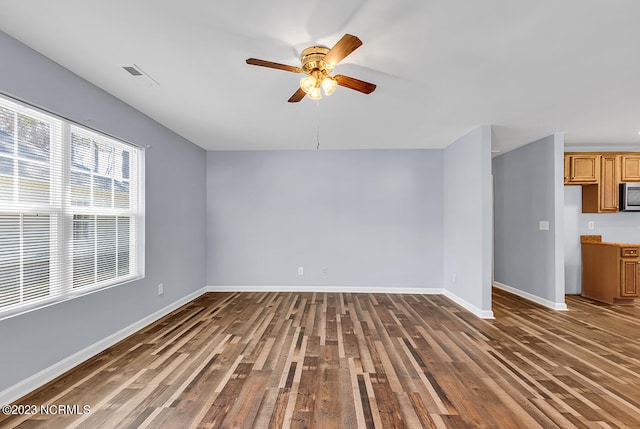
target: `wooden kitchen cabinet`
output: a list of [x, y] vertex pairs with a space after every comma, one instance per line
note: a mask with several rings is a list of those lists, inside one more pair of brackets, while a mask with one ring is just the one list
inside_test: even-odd
[[574, 185], [587, 184], [593, 184], [598, 183], [600, 168], [600, 155], [594, 154], [575, 154], [565, 155], [565, 177], [567, 177], [567, 161], [566, 157], [568, 157], [568, 165], [569, 169], [568, 176], [568, 181], [564, 180], [566, 184]]
[[600, 212], [617, 212], [619, 206], [618, 202], [619, 196], [619, 190], [618, 163], [620, 158], [615, 155], [603, 155], [601, 157], [600, 188]]
[[619, 184], [627, 182], [640, 182], [640, 152], [564, 152], [564, 185], [580, 185], [582, 189], [582, 213], [614, 213], [619, 211]]
[[640, 245], [601, 242], [601, 236], [581, 236], [582, 250], [582, 295], [594, 299], [612, 304], [633, 305], [638, 297], [638, 283], [640, 279]]
[[619, 187], [618, 166], [620, 157], [614, 155], [604, 154], [599, 156], [600, 166], [599, 184], [584, 185], [582, 188], [582, 213], [595, 213], [618, 212]]
[[620, 294], [624, 297], [638, 297], [638, 282], [640, 279], [640, 262], [631, 260], [625, 260], [621, 262], [622, 264], [621, 271], [622, 277]]
[[640, 181], [640, 154], [626, 154], [621, 156], [621, 182], [629, 182]]

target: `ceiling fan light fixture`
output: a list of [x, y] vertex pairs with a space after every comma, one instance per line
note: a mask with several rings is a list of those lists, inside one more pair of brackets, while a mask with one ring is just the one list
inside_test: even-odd
[[323, 89], [326, 96], [330, 95], [334, 92], [337, 87], [337, 82], [334, 77], [329, 76], [325, 76], [322, 80], [321, 83], [322, 89]]
[[322, 97], [320, 87], [313, 87], [309, 93], [307, 94], [311, 100], [320, 100]]
[[310, 94], [313, 89], [316, 88], [316, 81], [314, 77], [312, 76], [306, 76], [300, 80], [300, 87], [306, 94]]

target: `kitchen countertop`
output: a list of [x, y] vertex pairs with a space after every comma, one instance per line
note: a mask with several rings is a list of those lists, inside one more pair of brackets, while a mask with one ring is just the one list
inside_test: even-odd
[[619, 243], [613, 242], [605, 242], [601, 241], [601, 235], [581, 235], [581, 244], [592, 244], [612, 246], [621, 247], [640, 247], [640, 244]]

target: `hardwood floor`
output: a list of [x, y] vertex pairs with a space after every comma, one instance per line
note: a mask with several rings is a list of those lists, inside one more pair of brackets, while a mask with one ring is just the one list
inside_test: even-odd
[[[25, 405], [78, 405], [78, 409], [56, 409], [56, 414], [0, 417], [0, 427], [39, 428], [493, 428], [640, 428], [640, 307], [609, 306], [575, 296], [567, 296], [568, 312], [552, 311], [500, 290], [494, 290], [494, 320], [480, 320], [442, 296], [330, 293], [208, 293], [121, 342], [15, 403]], [[90, 406], [89, 414], [81, 414], [83, 405]]]

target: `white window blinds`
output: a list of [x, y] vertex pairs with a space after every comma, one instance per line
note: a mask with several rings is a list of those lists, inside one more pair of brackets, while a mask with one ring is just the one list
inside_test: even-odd
[[138, 226], [141, 222], [140, 193], [142, 153], [140, 149], [0, 96], [0, 317], [9, 314], [136, 278], [141, 276], [140, 255], [142, 245]]

